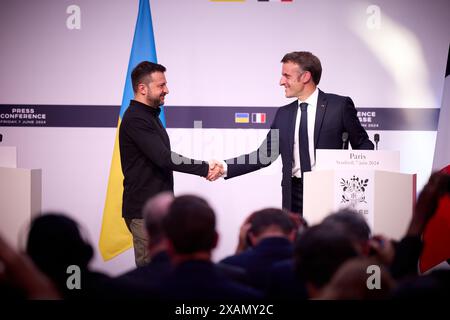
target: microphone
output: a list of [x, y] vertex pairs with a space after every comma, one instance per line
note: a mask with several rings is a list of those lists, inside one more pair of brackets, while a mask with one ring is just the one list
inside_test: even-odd
[[342, 140], [343, 144], [342, 145], [342, 149], [347, 149], [348, 147], [348, 143], [347, 145], [349, 135], [348, 132], [343, 132], [342, 135]]
[[375, 150], [378, 150], [378, 143], [380, 140], [380, 135], [378, 134], [374, 134], [375, 148]]

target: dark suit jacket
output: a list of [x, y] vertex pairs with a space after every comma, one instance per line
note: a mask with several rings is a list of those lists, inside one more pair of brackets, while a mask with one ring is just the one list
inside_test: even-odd
[[196, 260], [193, 260], [184, 262], [176, 267], [163, 281], [159, 290], [159, 298], [164, 300], [175, 301], [197, 300], [214, 301], [227, 301], [231, 300], [235, 301], [252, 300], [262, 299], [263, 297], [261, 293], [251, 288], [236, 283], [230, 280], [223, 275], [212, 262]]
[[269, 274], [269, 278], [268, 285], [266, 289], [266, 292], [268, 299], [277, 301], [284, 300], [296, 301], [309, 299], [305, 283], [295, 274], [294, 265], [294, 258], [284, 260], [273, 264]]
[[171, 151], [169, 136], [159, 119], [160, 108], [153, 108], [131, 99], [130, 105], [123, 116], [119, 131], [119, 139], [121, 162], [124, 179], [123, 184], [124, 185], [122, 215], [127, 218], [142, 218], [141, 210], [145, 202], [151, 197], [163, 191], [173, 191], [173, 171], [177, 171], [207, 177], [209, 167], [208, 163], [187, 158]]
[[118, 279], [133, 284], [138, 284], [149, 288], [153, 288], [157, 287], [164, 278], [169, 274], [172, 269], [172, 265], [169, 258], [168, 253], [164, 251], [155, 255], [147, 265], [134, 269], [124, 274], [117, 278]]
[[[280, 153], [282, 158], [282, 207], [291, 210], [291, 197], [293, 152], [295, 124], [298, 107], [298, 100], [279, 108], [276, 113], [275, 118], [265, 140], [256, 151], [236, 158], [226, 160], [228, 166], [227, 179], [258, 170], [269, 165], [277, 159]], [[369, 139], [367, 133], [361, 125], [357, 116], [357, 112], [351, 99], [347, 97], [325, 93], [319, 90], [314, 132], [314, 149], [342, 149], [342, 132], [348, 132], [350, 143], [353, 149], [374, 149], [374, 145]]]
[[264, 239], [254, 247], [247, 250], [239, 254], [227, 257], [220, 262], [223, 264], [227, 264], [245, 269], [246, 270], [247, 278], [247, 283], [258, 290], [265, 290], [268, 283], [268, 276], [273, 264], [283, 260], [292, 258], [293, 254], [293, 245], [288, 239], [281, 237], [269, 237], [271, 238]]

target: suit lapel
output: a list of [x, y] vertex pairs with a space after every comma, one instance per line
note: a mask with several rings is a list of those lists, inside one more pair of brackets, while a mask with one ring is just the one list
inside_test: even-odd
[[288, 112], [289, 122], [288, 120], [289, 127], [287, 132], [289, 133], [289, 137], [288, 141], [289, 145], [288, 151], [289, 149], [292, 154], [293, 150], [294, 140], [295, 130], [295, 126], [298, 109], [298, 100], [295, 101], [289, 105]]
[[318, 97], [316, 115], [315, 119], [314, 136], [314, 150], [316, 150], [324, 118], [327, 106], [327, 103], [326, 94], [320, 90], [319, 89], [319, 93]]

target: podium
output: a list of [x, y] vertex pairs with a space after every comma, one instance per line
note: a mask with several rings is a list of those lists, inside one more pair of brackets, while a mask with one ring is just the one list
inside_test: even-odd
[[29, 169], [17, 168], [17, 153], [15, 147], [0, 147], [0, 233], [5, 240], [16, 249], [18, 248], [18, 238], [23, 229], [30, 224], [31, 219], [41, 211], [41, 196], [42, 192], [41, 175], [41, 169]]
[[400, 159], [399, 152], [393, 151], [351, 150], [316, 150], [316, 165], [315, 170], [304, 174], [304, 190], [303, 215], [310, 225], [319, 223], [330, 213], [343, 208], [350, 208], [363, 215], [371, 229], [373, 234], [381, 234], [397, 240], [404, 236], [412, 216], [416, 197], [416, 175], [399, 173], [400, 165]]

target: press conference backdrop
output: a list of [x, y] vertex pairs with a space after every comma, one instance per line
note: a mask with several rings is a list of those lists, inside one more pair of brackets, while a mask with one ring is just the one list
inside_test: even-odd
[[[431, 171], [447, 58], [450, 2], [443, 0], [424, 1], [412, 0], [380, 0], [373, 2], [342, 0], [243, 1], [173, 0], [150, 0], [158, 61], [167, 67], [169, 94], [166, 98], [166, 119], [173, 150], [198, 159], [226, 158], [254, 150], [263, 140], [277, 107], [289, 103], [279, 83], [282, 55], [293, 50], [313, 51], [321, 60], [324, 71], [319, 86], [323, 91], [351, 96], [372, 140], [375, 133], [381, 134], [380, 149], [401, 151], [401, 171], [418, 174], [418, 191], [422, 188]], [[0, 4], [0, 127], [4, 146], [17, 145], [19, 167], [43, 168], [43, 210], [65, 210], [84, 226], [85, 232], [94, 245], [98, 241], [116, 127], [139, 1], [101, 0], [50, 1], [3, 0]], [[264, 170], [226, 181], [210, 182], [195, 176], [175, 173], [175, 193], [197, 193], [209, 200], [217, 213], [221, 239], [214, 256], [216, 260], [232, 253], [236, 244], [239, 225], [250, 212], [266, 206], [279, 206], [281, 202], [281, 165], [279, 161]], [[104, 263], [97, 253], [93, 266], [115, 275], [134, 266], [132, 250]]]

